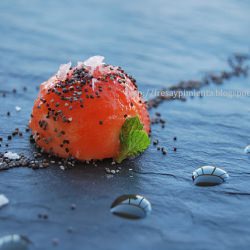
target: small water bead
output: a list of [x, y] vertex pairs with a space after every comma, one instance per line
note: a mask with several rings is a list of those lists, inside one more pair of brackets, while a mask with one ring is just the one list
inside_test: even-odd
[[21, 107], [17, 106], [15, 108], [17, 112], [21, 111]]
[[246, 146], [246, 148], [244, 150], [244, 151], [246, 154], [250, 154], [250, 145]]
[[130, 219], [140, 219], [144, 218], [149, 215], [152, 209], [151, 206], [150, 202], [144, 197], [140, 195], [136, 195], [132, 194], [133, 195], [123, 195], [119, 197], [112, 203], [110, 211], [115, 215], [123, 218]]
[[31, 243], [31, 242], [27, 237], [16, 234], [12, 234], [14, 235], [9, 235], [1, 237], [0, 240], [0, 250], [28, 250]]
[[229, 177], [229, 176], [226, 171], [223, 170], [219, 168], [212, 166], [204, 166], [197, 169], [193, 172], [192, 178], [195, 185], [202, 186], [213, 186], [221, 184], [226, 181]]

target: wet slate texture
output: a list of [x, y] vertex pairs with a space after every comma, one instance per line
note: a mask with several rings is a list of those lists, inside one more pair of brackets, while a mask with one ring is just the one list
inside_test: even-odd
[[[18, 168], [0, 172], [0, 191], [10, 199], [10, 204], [0, 209], [0, 236], [16, 233], [28, 236], [32, 240], [34, 249], [168, 249], [248, 249], [250, 242], [249, 234], [250, 214], [250, 188], [249, 179], [250, 157], [244, 153], [244, 147], [250, 143], [250, 107], [249, 97], [211, 97], [197, 98], [183, 102], [171, 102], [161, 105], [157, 110], [167, 122], [165, 129], [155, 125], [152, 129], [152, 138], [159, 138], [160, 145], [167, 147], [168, 153], [165, 157], [152, 145], [142, 157], [122, 163], [122, 170], [113, 177], [107, 175], [103, 169], [111, 164], [104, 163], [95, 168], [85, 165], [64, 172], [57, 166], [42, 170], [33, 170], [25, 168]], [[184, 1], [146, 0], [142, 5], [139, 0], [133, 1], [35, 1], [21, 0], [14, 4], [9, 1], [1, 1], [0, 28], [2, 34], [0, 42], [0, 91], [6, 93], [5, 99], [0, 93], [0, 135], [5, 138], [0, 151], [5, 152], [6, 136], [17, 127], [23, 130], [27, 124], [34, 99], [37, 94], [36, 87], [56, 71], [59, 65], [70, 60], [74, 62], [95, 54], [104, 55], [109, 63], [122, 66], [137, 79], [140, 89], [147, 95], [163, 86], [167, 86], [180, 80], [201, 78], [208, 69], [214, 71], [225, 68], [227, 56], [236, 51], [245, 52], [249, 49], [249, 2], [232, 0], [214, 1], [205, 2], [192, 0]], [[145, 219], [137, 221], [126, 220], [113, 216], [108, 209], [116, 197], [130, 193], [144, 195], [152, 203], [152, 214]], [[198, 187], [193, 185], [191, 177], [193, 170], [204, 165], [213, 165], [225, 169], [230, 175], [229, 181], [223, 185], [212, 187]], [[34, 149], [28, 140], [29, 134], [25, 132], [23, 138], [16, 138], [9, 143], [9, 150], [29, 155]], [[232, 80], [223, 86], [210, 87], [206, 90], [249, 90], [250, 86], [249, 78]], [[37, 214], [48, 214], [48, 219], [40, 219]], [[19, 112], [14, 111], [16, 104], [23, 109]], [[52, 240], [59, 239], [59, 244], [54, 246]], [[17, 88], [17, 94], [12, 93], [13, 88]], [[11, 111], [11, 117], [6, 116], [7, 111]], [[72, 204], [76, 204], [76, 210], [71, 209]], [[27, 86], [27, 92], [23, 91], [23, 86]], [[177, 141], [173, 141], [173, 136], [177, 136]], [[150, 114], [154, 116], [154, 109]], [[175, 153], [173, 147], [178, 148]]]

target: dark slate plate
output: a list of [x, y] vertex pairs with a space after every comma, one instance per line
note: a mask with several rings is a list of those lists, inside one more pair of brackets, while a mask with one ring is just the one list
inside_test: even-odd
[[[0, 172], [0, 191], [10, 199], [10, 204], [0, 209], [0, 236], [11, 234], [27, 235], [33, 243], [33, 249], [51, 249], [58, 240], [58, 249], [198, 249], [247, 249], [250, 244], [249, 234], [250, 212], [249, 156], [244, 153], [244, 147], [250, 143], [249, 131], [250, 113], [249, 97], [243, 97], [211, 97], [197, 98], [183, 102], [171, 102], [163, 104], [157, 109], [167, 121], [166, 127], [153, 126], [152, 138], [157, 138], [168, 151], [168, 155], [163, 155], [152, 145], [140, 158], [123, 162], [121, 172], [110, 178], [103, 169], [110, 166], [110, 162], [99, 164], [96, 168], [84, 164], [68, 171], [63, 171], [57, 166], [41, 170], [18, 168]], [[3, 35], [0, 41], [0, 92], [7, 92], [5, 99], [0, 95], [0, 136], [5, 137], [17, 127], [24, 131], [28, 121], [34, 98], [37, 94], [36, 87], [56, 71], [59, 65], [70, 60], [77, 61], [94, 54], [103, 54], [109, 63], [121, 65], [137, 79], [141, 90], [146, 94], [182, 79], [200, 78], [205, 70], [216, 70], [226, 67], [224, 60], [233, 51], [246, 51], [249, 45], [249, 3], [245, 2], [228, 1], [203, 3], [199, 1], [186, 1], [179, 4], [168, 1], [147, 1], [142, 5], [139, 1], [117, 3], [116, 1], [60, 1], [56, 3], [52, 1], [39, 1], [33, 2], [24, 0], [13, 4], [8, 1], [1, 1], [0, 31]], [[125, 220], [112, 215], [109, 210], [114, 199], [121, 195], [130, 193], [144, 195], [152, 203], [152, 213], [146, 219], [135, 221]], [[193, 184], [191, 176], [194, 169], [204, 165], [214, 165], [225, 169], [230, 175], [230, 180], [223, 185], [212, 187], [198, 187]], [[29, 140], [29, 134], [25, 132], [23, 138], [16, 138], [10, 142], [8, 150], [29, 155], [34, 149]], [[249, 90], [249, 79], [237, 78], [222, 86], [216, 86], [220, 90]], [[1, 153], [6, 150], [4, 141], [0, 149]], [[19, 112], [14, 111], [17, 105], [23, 109]], [[47, 219], [39, 218], [38, 214], [47, 215]], [[12, 93], [13, 88], [17, 88], [17, 94]], [[11, 117], [6, 116], [7, 111], [11, 111]], [[205, 90], [217, 90], [214, 86]], [[71, 209], [72, 204], [76, 204], [76, 209]], [[27, 92], [23, 91], [23, 86], [27, 86]], [[177, 135], [177, 141], [172, 140]]]

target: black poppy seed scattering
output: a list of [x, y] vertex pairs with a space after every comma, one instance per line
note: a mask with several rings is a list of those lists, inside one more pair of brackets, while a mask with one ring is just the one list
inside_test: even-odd
[[[15, 153], [6, 150], [15, 142], [16, 138], [26, 138], [25, 134], [17, 128], [7, 135], [0, 135], [0, 146], [5, 152], [0, 154], [0, 170], [21, 166], [26, 166], [35, 169], [46, 168], [51, 165], [62, 164], [64, 169], [68, 169], [77, 164], [77, 160], [72, 156], [71, 147], [71, 142], [65, 126], [65, 130], [59, 130], [55, 125], [53, 129], [54, 136], [44, 136], [43, 131], [46, 132], [53, 122], [63, 121], [68, 126], [76, 121], [71, 114], [78, 107], [84, 110], [88, 109], [89, 105], [86, 100], [102, 99], [107, 91], [114, 91], [114, 86], [108, 83], [115, 81], [124, 90], [129, 80], [136, 91], [137, 89], [136, 81], [119, 67], [115, 67], [102, 63], [98, 65], [91, 60], [86, 65], [80, 62], [78, 67], [67, 67], [70, 65], [62, 65], [54, 79], [58, 79], [54, 82], [54, 87], [44, 88], [44, 90], [50, 98], [46, 98], [42, 95], [37, 103], [36, 109], [40, 111], [46, 110], [46, 119], [41, 119], [37, 120], [37, 124], [40, 129], [40, 131], [30, 136], [30, 142], [33, 143], [43, 142], [43, 145], [48, 145], [48, 151], [43, 147], [37, 147], [38, 152], [34, 152], [33, 157], [27, 157], [20, 153], [20, 158], [12, 158]], [[162, 91], [170, 90], [175, 92], [193, 89], [198, 89], [211, 83], [220, 84], [233, 77], [247, 76], [248, 68], [244, 63], [250, 58], [249, 55], [240, 54], [236, 54], [229, 58], [228, 62], [231, 68], [230, 70], [224, 70], [216, 74], [212, 73], [207, 75], [200, 81], [183, 81], [176, 85]], [[47, 152], [50, 159], [55, 153], [54, 147], [49, 145], [55, 140], [58, 140], [58, 146], [67, 156], [62, 162], [58, 159], [53, 160], [45, 159], [43, 153]], [[149, 109], [155, 108], [164, 101], [174, 100], [172, 98], [161, 95], [151, 99], [147, 102]], [[151, 126], [159, 124], [164, 129], [166, 121], [160, 112], [155, 112], [151, 120]], [[165, 155], [168, 153], [167, 149], [159, 145], [159, 139], [155, 139], [152, 143], [158, 151]], [[138, 104], [131, 100], [127, 102], [132, 111], [140, 104], [144, 104], [138, 93]], [[99, 120], [97, 116], [96, 125], [96, 129], [106, 128], [106, 123], [102, 116]], [[105, 73], [102, 75], [95, 76], [95, 70], [101, 65]], [[121, 112], [123, 121], [132, 116], [129, 112]], [[8, 97], [5, 91], [1, 91], [0, 97]], [[5, 113], [9, 117], [15, 117], [9, 110]], [[90, 159], [86, 162], [92, 162], [93, 166], [97, 166], [97, 162]], [[17, 88], [12, 88], [12, 94], [18, 94]], [[25, 133], [30, 132], [30, 128], [26, 126]], [[24, 86], [22, 91], [27, 92], [28, 88]], [[247, 146], [244, 150], [245, 154], [249, 151]], [[104, 113], [102, 107], [100, 107], [100, 114]], [[177, 141], [177, 137], [173, 136], [173, 141]], [[172, 151], [177, 152], [176, 145]], [[66, 115], [65, 108], [69, 111]], [[33, 112], [30, 119], [34, 118]], [[3, 156], [6, 154], [12, 157]], [[35, 89], [39, 90], [38, 85]], [[102, 84], [98, 84], [101, 80]]]

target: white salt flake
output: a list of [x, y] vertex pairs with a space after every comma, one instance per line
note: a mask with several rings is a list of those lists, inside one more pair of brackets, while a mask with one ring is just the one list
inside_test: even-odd
[[60, 169], [64, 171], [65, 169], [66, 168], [62, 165], [61, 164]]
[[14, 153], [10, 151], [8, 151], [8, 152], [4, 154], [4, 157], [12, 160], [16, 160], [20, 159], [20, 156], [16, 153]]
[[9, 199], [3, 194], [0, 194], [0, 208], [3, 206], [7, 205], [9, 203]]
[[89, 58], [82, 63], [86, 66], [88, 66], [94, 69], [98, 66], [104, 64], [104, 59], [106, 59], [102, 56], [97, 56], [99, 55], [95, 56]]
[[110, 174], [108, 173], [110, 173], [110, 169], [109, 168], [105, 168], [106, 173]]
[[244, 150], [245, 153], [248, 154], [250, 153], [250, 145], [246, 146], [246, 148]]
[[17, 112], [21, 111], [21, 107], [17, 106], [15, 108]]
[[93, 91], [95, 88], [95, 84], [97, 81], [97, 79], [93, 78], [92, 81], [92, 87]]
[[[93, 74], [94, 72], [94, 71], [96, 68], [97, 67], [104, 64], [104, 59], [106, 59], [102, 56], [96, 55], [97, 56], [93, 56], [82, 62], [83, 61], [78, 61], [77, 66], [77, 68], [79, 68], [83, 66], [91, 67], [90, 68], [90, 72], [88, 73]], [[95, 87], [95, 83], [97, 82], [97, 79], [93, 78], [92, 81], [92, 88], [94, 91]]]
[[77, 68], [79, 68], [83, 66], [84, 66], [84, 62], [82, 61], [78, 61], [77, 64]]
[[56, 73], [58, 79], [61, 80], [65, 80], [67, 76], [67, 74], [70, 70], [72, 63], [70, 62], [66, 64], [61, 64], [57, 73], [57, 75]]

